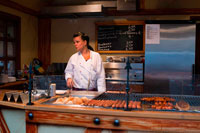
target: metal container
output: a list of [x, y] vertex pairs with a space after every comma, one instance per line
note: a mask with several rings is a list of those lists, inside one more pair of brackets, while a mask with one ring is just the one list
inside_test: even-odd
[[55, 96], [56, 94], [56, 84], [55, 83], [51, 83], [49, 88], [50, 94], [50, 96]]

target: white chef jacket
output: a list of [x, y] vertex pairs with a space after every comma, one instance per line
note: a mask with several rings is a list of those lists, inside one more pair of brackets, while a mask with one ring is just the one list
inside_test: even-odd
[[74, 54], [71, 56], [65, 69], [65, 76], [66, 82], [68, 78], [72, 78], [74, 83], [74, 87], [77, 88], [81, 88], [90, 89], [97, 88], [98, 90], [98, 91], [102, 92], [106, 91], [105, 78], [105, 71], [103, 66], [101, 57], [99, 53], [95, 52], [90, 50], [90, 59], [86, 61], [80, 52], [78, 52]]

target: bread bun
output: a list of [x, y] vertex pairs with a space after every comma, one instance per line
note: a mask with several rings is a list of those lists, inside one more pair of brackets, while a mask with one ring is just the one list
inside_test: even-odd
[[63, 98], [59, 98], [53, 103], [56, 104], [63, 104]]
[[69, 98], [65, 97], [64, 98], [63, 103], [66, 104], [70, 101]]
[[82, 104], [83, 104], [83, 103], [82, 99], [78, 97], [74, 97], [73, 102], [73, 104], [80, 104], [78, 105]]
[[176, 108], [178, 108], [180, 110], [186, 111], [190, 109], [190, 105], [185, 101], [183, 100], [181, 100], [176, 103]]
[[88, 102], [89, 99], [87, 97], [83, 97], [81, 98], [83, 102], [84, 103]]

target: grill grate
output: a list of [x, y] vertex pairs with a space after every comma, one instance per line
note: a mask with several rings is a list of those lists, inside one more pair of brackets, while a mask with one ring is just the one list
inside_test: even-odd
[[[177, 101], [182, 100], [186, 101], [187, 102], [188, 102], [191, 107], [190, 111], [191, 110], [193, 110], [200, 111], [199, 109], [200, 107], [200, 96], [183, 95], [174, 95], [158, 94], [139, 94], [133, 93], [129, 95], [130, 100], [137, 101], [141, 101], [141, 98], [148, 97], [167, 97], [175, 99], [175, 102], [172, 103], [175, 105]], [[111, 93], [105, 92], [100, 95], [94, 98], [94, 100], [126, 100], [126, 94], [122, 93]], [[175, 110], [170, 110], [173, 111]]]

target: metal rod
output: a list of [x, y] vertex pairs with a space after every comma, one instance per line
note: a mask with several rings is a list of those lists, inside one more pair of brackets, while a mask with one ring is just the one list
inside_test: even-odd
[[31, 103], [31, 98], [32, 84], [32, 77], [31, 76], [33, 72], [32, 69], [32, 63], [30, 63], [29, 68], [29, 85], [28, 89], [29, 95], [29, 103], [28, 101], [27, 105], [33, 105], [32, 101]]
[[126, 91], [126, 107], [125, 111], [129, 111], [131, 109], [128, 108], [129, 100], [129, 89], [130, 91], [129, 82], [129, 69], [132, 69], [129, 61], [129, 57], [127, 57], [127, 60], [125, 69], [127, 69], [127, 78]]

